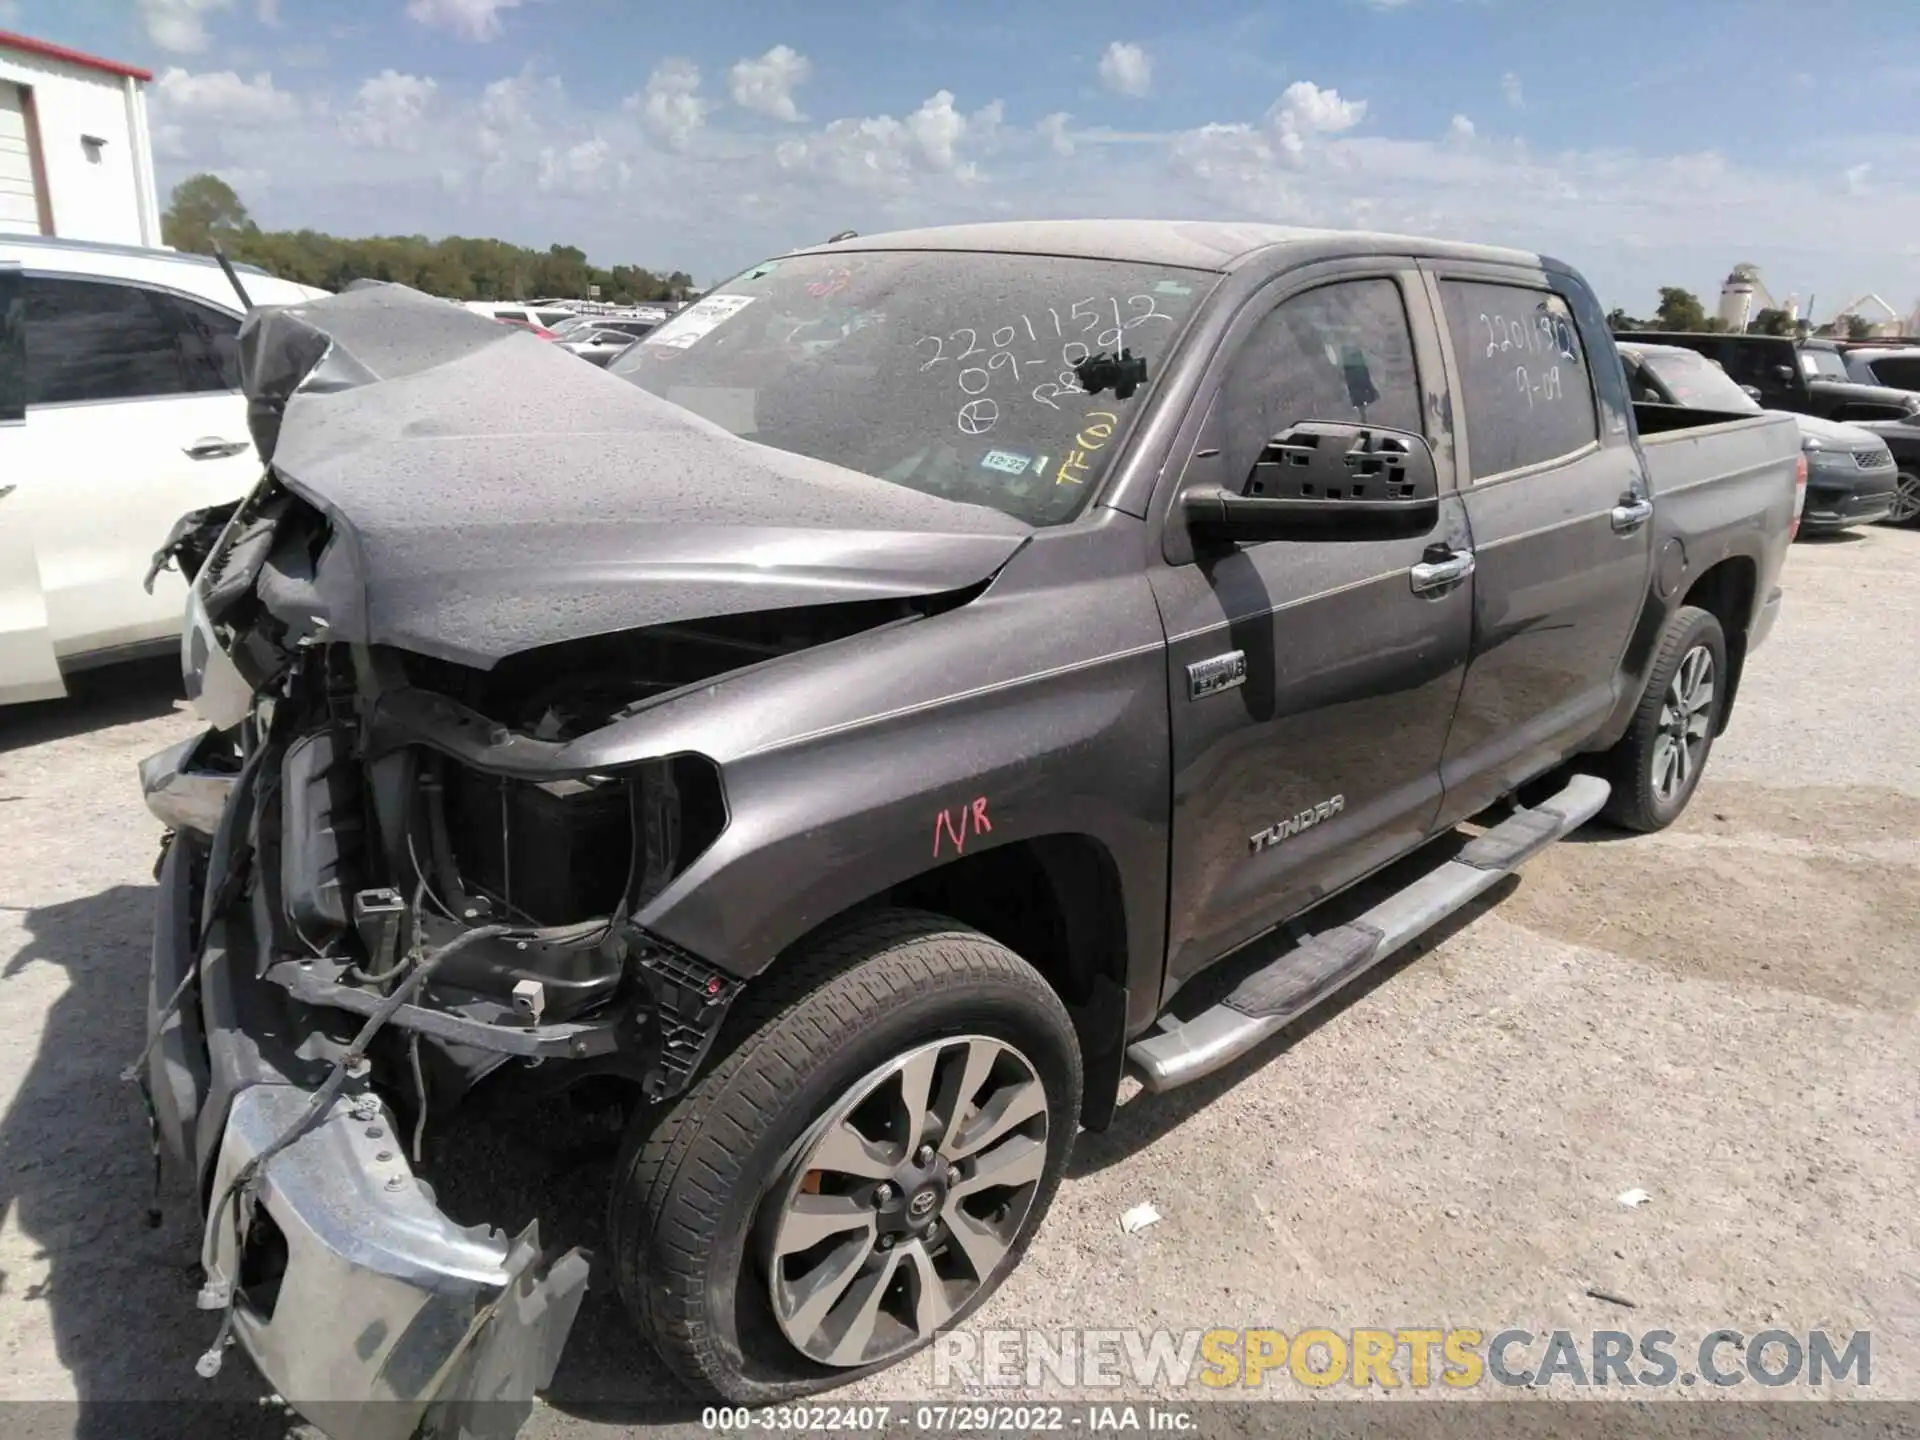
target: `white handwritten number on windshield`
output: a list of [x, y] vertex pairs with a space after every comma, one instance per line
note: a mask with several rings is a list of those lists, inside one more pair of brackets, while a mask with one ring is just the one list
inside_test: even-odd
[[[998, 416], [998, 405], [993, 406], [991, 419], [978, 429], [980, 413], [972, 398], [985, 396], [999, 374], [1016, 385], [1024, 385], [1023, 372], [1037, 366], [1054, 370], [1053, 378], [1031, 387], [1030, 398], [1057, 411], [1059, 396], [1085, 393], [1073, 368], [1093, 354], [1118, 348], [1126, 331], [1154, 321], [1175, 325], [1175, 317], [1159, 310], [1152, 294], [1088, 298], [1073, 302], [1064, 313], [1050, 305], [1042, 318], [1024, 314], [987, 332], [989, 346], [980, 345], [981, 329], [963, 326], [945, 335], [924, 335], [912, 343], [924, 359], [919, 369], [924, 372], [944, 363], [954, 364], [957, 387], [970, 399], [963, 403], [960, 429], [969, 434], [984, 433]], [[1023, 356], [1014, 350], [1024, 335], [1026, 344], [1050, 349], [1054, 341], [1063, 341], [1056, 361], [1050, 353]]]

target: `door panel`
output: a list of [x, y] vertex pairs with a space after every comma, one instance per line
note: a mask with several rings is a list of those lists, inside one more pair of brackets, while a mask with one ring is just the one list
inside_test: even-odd
[[[1269, 541], [1153, 568], [1152, 579], [1167, 631], [1174, 765], [1168, 993], [1217, 958], [1428, 837], [1440, 799], [1439, 763], [1470, 650], [1472, 582], [1469, 578], [1420, 597], [1409, 574], [1437, 542], [1468, 548], [1464, 510], [1453, 490], [1449, 448], [1440, 443], [1441, 519], [1429, 535], [1397, 540]], [[1409, 332], [1403, 291], [1378, 274], [1320, 285], [1244, 317], [1225, 348], [1227, 358], [1177, 489], [1223, 484], [1237, 492], [1266, 441], [1298, 421], [1369, 422], [1424, 434], [1431, 414], [1415, 363], [1428, 367], [1427, 332]], [[1233, 654], [1244, 658], [1244, 682], [1225, 689], [1196, 682], [1188, 667], [1226, 669]], [[1415, 314], [1425, 318], [1424, 296], [1415, 288]]]
[[20, 427], [8, 520], [31, 540], [51, 643], [62, 660], [153, 642], [178, 633], [186, 592], [178, 574], [160, 575], [150, 596], [142, 584], [153, 554], [183, 512], [242, 496], [258, 475], [237, 374], [237, 317], [173, 292], [108, 279], [29, 271], [23, 276], [26, 424]]
[[[178, 632], [185, 603], [185, 584], [175, 571], [158, 576], [151, 596], [141, 586], [152, 556], [181, 515], [198, 507], [234, 500], [245, 494], [260, 472], [245, 422], [245, 399], [233, 394], [208, 394], [123, 402], [36, 407], [29, 412], [19, 490], [4, 503], [32, 536], [53, 642], [62, 658], [167, 638]], [[192, 458], [185, 451], [211, 438], [241, 447], [229, 453]]]
[[1646, 594], [1653, 526], [1642, 464], [1623, 433], [1600, 425], [1601, 408], [1574, 311], [1543, 275], [1488, 277], [1442, 273], [1436, 286], [1467, 443], [1462, 491], [1476, 556], [1473, 654], [1443, 764], [1446, 824], [1471, 815], [1573, 752], [1613, 711], [1622, 659]]

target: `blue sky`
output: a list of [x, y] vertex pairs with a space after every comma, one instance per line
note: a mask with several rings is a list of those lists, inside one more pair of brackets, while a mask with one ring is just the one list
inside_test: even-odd
[[1911, 0], [1667, 0], [1266, 0], [1111, 0], [1099, 5], [1003, 0], [716, 0], [671, 4], [582, 0], [0, 0], [0, 24], [155, 69], [151, 98], [162, 188], [201, 168], [229, 178], [263, 224], [358, 233], [492, 234], [529, 244], [578, 243], [599, 263], [634, 262], [714, 280], [760, 257], [843, 230], [1027, 215], [1154, 215], [1256, 219], [1430, 233], [1549, 250], [1585, 270], [1609, 302], [1645, 314], [1663, 283], [1711, 294], [1734, 262], [1756, 262], [1770, 288], [1825, 313], [1869, 290], [1907, 311], [1920, 302], [1920, 7]]

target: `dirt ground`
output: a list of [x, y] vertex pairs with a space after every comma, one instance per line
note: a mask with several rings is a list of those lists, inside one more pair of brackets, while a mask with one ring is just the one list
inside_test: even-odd
[[[1714, 1329], [1871, 1330], [1873, 1395], [1920, 1399], [1920, 904], [1920, 532], [1878, 531], [1794, 547], [1781, 625], [1750, 666], [1735, 719], [1684, 822], [1656, 838], [1585, 834], [1536, 860], [1460, 922], [1226, 1074], [1166, 1097], [1132, 1096], [1109, 1132], [1082, 1137], [1068, 1180], [1027, 1262], [969, 1328], [1328, 1326], [1674, 1330], [1685, 1344]], [[196, 1225], [174, 1196], [159, 1229], [144, 1225], [151, 1175], [136, 1093], [116, 1077], [141, 1044], [156, 827], [139, 803], [134, 762], [191, 729], [166, 664], [94, 675], [79, 699], [0, 715], [0, 1400], [75, 1401], [49, 1433], [126, 1434], [111, 1401], [216, 1396], [253, 1406], [262, 1390], [237, 1354], [213, 1383], [193, 1374], [213, 1325], [192, 1307]], [[597, 1244], [607, 1164], [517, 1133], [477, 1142], [453, 1178], [453, 1201], [505, 1222], [537, 1209], [559, 1239]], [[673, 1393], [596, 1282], [534, 1435], [612, 1434], [633, 1402]], [[932, 1363], [924, 1358], [845, 1393], [893, 1400], [937, 1395]], [[1119, 1215], [1146, 1201], [1164, 1218], [1139, 1234], [1121, 1234]], [[1636, 1187], [1652, 1198], [1634, 1209], [1615, 1198]]]

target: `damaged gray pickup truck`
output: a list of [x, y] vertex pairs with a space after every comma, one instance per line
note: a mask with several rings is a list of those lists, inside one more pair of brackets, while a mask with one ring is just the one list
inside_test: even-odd
[[[211, 1352], [237, 1342], [279, 1393], [335, 1433], [448, 1432], [476, 1405], [524, 1406], [551, 1375], [586, 1283], [586, 1259], [444, 1215], [420, 1159], [422, 1133], [483, 1093], [612, 1086], [629, 1112], [601, 1257], [643, 1337], [691, 1387], [741, 1403], [799, 1397], [895, 1362], [974, 1310], [1016, 1266], [1054, 1196], [1078, 1128], [1106, 1125], [1127, 1066], [1157, 1092], [1219, 1069], [1592, 816], [1651, 831], [1680, 814], [1770, 624], [1804, 473], [1791, 418], [1633, 407], [1596, 298], [1573, 270], [1530, 254], [1401, 238], [1210, 224], [1078, 222], [977, 226], [851, 239], [769, 261], [720, 286], [602, 370], [443, 302], [384, 284], [249, 317], [241, 354], [264, 479], [238, 509], [187, 517], [164, 552], [192, 575], [184, 664], [208, 732], [142, 766], [149, 806], [166, 824], [144, 1072], [160, 1148], [201, 1197]], [[1420, 876], [1354, 918], [1313, 928], [1314, 907], [1415, 851]]]

